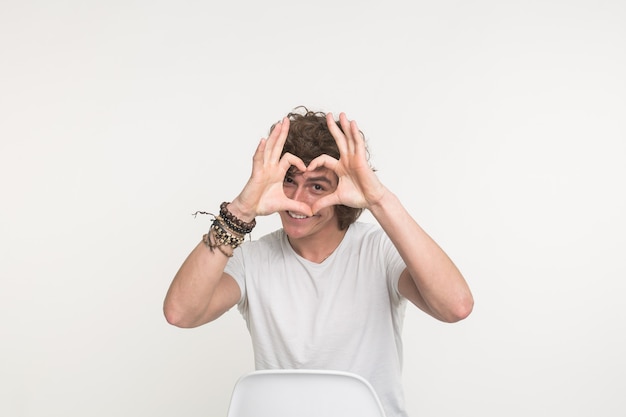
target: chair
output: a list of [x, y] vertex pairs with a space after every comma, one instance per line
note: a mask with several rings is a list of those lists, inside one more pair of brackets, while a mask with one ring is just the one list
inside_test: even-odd
[[241, 377], [235, 384], [228, 411], [228, 417], [385, 417], [381, 404], [371, 385], [363, 378], [355, 374], [335, 371], [309, 370], [266, 370], [255, 371]]

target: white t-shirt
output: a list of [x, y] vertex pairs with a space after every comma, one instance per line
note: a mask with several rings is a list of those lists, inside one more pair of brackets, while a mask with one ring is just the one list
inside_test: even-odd
[[280, 229], [255, 241], [247, 242], [237, 249], [224, 270], [238, 282], [242, 296], [237, 307], [246, 321], [252, 339], [256, 369], [329, 369], [356, 373], [370, 382], [377, 393], [388, 417], [406, 417], [401, 379], [402, 355], [401, 333], [406, 301], [398, 292], [398, 281], [405, 264], [384, 231], [377, 225], [357, 222], [351, 225], [341, 243], [331, 255], [319, 265], [301, 257], [292, 249], [284, 232]]

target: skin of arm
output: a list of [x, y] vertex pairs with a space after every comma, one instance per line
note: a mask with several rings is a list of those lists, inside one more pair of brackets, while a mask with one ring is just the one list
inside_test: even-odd
[[[339, 161], [325, 154], [312, 161], [307, 168], [299, 158], [287, 153], [280, 157], [288, 131], [290, 121], [286, 118], [277, 125], [268, 138], [261, 140], [254, 155], [252, 174], [244, 189], [228, 206], [232, 214], [245, 221], [250, 221], [258, 215], [265, 215], [284, 210], [290, 210], [309, 215], [329, 206], [340, 204], [370, 210], [399, 252], [407, 266], [399, 281], [399, 293], [425, 312], [442, 321], [455, 322], [468, 316], [473, 308], [473, 297], [462, 275], [446, 254], [422, 229], [408, 213], [394, 194], [382, 185], [367, 162], [365, 144], [356, 124], [341, 113], [339, 118], [342, 129], [338, 128], [330, 112], [326, 121], [340, 151]], [[164, 302], [164, 313], [168, 322], [178, 327], [196, 327], [216, 319], [237, 303], [241, 295], [237, 282], [223, 271], [228, 259], [221, 251], [211, 251], [201, 242], [189, 255], [180, 268], [170, 286]], [[338, 186], [334, 192], [320, 199], [311, 207], [301, 202], [287, 198], [283, 189], [284, 176], [291, 165], [303, 172], [313, 171], [319, 167], [327, 167], [338, 175]]]
[[239, 287], [235, 280], [223, 272], [228, 258], [218, 250], [212, 251], [201, 241], [187, 257], [181, 266], [170, 286], [164, 302], [164, 312], [166, 319], [169, 323], [178, 327], [188, 328], [200, 326], [219, 317], [237, 303], [241, 295]]
[[369, 209], [385, 231], [405, 262], [407, 267], [401, 275], [398, 285], [400, 293], [418, 307], [432, 316], [444, 322], [455, 322], [466, 318], [471, 312], [473, 308], [473, 298], [466, 282], [458, 269], [446, 254], [437, 244], [415, 221], [408, 213], [394, 194], [387, 192], [376, 204], [372, 205]]
[[389, 237], [407, 266], [399, 281], [399, 292], [418, 307], [435, 318], [445, 322], [455, 322], [466, 318], [472, 311], [474, 302], [469, 286], [458, 269], [447, 255], [437, 244], [417, 223], [406, 210], [397, 197], [380, 182], [367, 162], [364, 140], [355, 122], [348, 120], [343, 112], [339, 118], [341, 129], [338, 128], [331, 114], [327, 115], [328, 126], [339, 147], [341, 159], [337, 160], [327, 155], [322, 155], [311, 162], [308, 167], [309, 170], [322, 166], [332, 169], [340, 179], [335, 192], [318, 200], [312, 208], [314, 213], [324, 207], [335, 204], [342, 204], [352, 207], [366, 208], [371, 212]]
[[[163, 309], [166, 319], [170, 324], [180, 327], [196, 327], [216, 319], [236, 304], [241, 296], [239, 286], [233, 278], [223, 272], [229, 258], [218, 250], [212, 251], [201, 241], [181, 265], [170, 286], [164, 301]], [[261, 139], [253, 158], [252, 174], [242, 191], [228, 206], [229, 211], [241, 220], [248, 222], [258, 215], [266, 215], [283, 210], [290, 210], [310, 214], [312, 209], [306, 204], [287, 198], [283, 190], [283, 184], [286, 172], [292, 166], [305, 171], [306, 167], [302, 160], [288, 153], [281, 154], [289, 129], [289, 119], [284, 118], [273, 130], [267, 139]], [[224, 251], [232, 251], [230, 247], [223, 246]]]

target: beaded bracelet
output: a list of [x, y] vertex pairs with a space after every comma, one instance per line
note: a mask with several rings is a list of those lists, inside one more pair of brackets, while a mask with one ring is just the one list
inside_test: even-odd
[[234, 215], [229, 211], [227, 207], [230, 202], [223, 202], [220, 206], [220, 215], [224, 220], [227, 224], [231, 224], [236, 227], [246, 232], [243, 234], [249, 233], [253, 230], [256, 225], [256, 219], [254, 219], [250, 222], [245, 222]]
[[221, 221], [216, 218], [213, 222], [211, 229], [213, 230], [217, 245], [218, 241], [221, 245], [225, 245], [230, 246], [234, 249], [241, 245], [245, 239], [243, 235], [240, 235], [233, 233], [224, 226]]
[[227, 257], [231, 257], [234, 255], [225, 251], [221, 246], [230, 246], [233, 250], [240, 246], [245, 241], [245, 235], [250, 233], [256, 225], [256, 220], [254, 219], [250, 222], [245, 222], [238, 218], [229, 211], [227, 207], [230, 202], [223, 202], [220, 206], [220, 215], [216, 216], [210, 213], [200, 211], [195, 213], [194, 216], [198, 214], [206, 214], [213, 215], [214, 219], [208, 233], [203, 236], [203, 243], [213, 252], [216, 247]]
[[223, 227], [225, 227], [236, 234], [243, 236], [249, 233], [250, 233], [249, 229], [244, 229], [234, 224], [230, 221], [223, 217], [218, 215], [214, 218], [221, 222]]
[[216, 244], [211, 242], [211, 231], [210, 229], [209, 233], [203, 235], [203, 241], [206, 246], [212, 251], [210, 252], [214, 252], [214, 248], [218, 248], [219, 251], [227, 257], [232, 257], [233, 255], [232, 253], [228, 253], [223, 249], [222, 249], [221, 245]]

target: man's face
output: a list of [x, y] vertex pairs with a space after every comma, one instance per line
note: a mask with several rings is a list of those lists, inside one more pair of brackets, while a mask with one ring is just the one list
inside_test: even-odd
[[[333, 171], [324, 167], [312, 171], [302, 172], [298, 171], [288, 172], [284, 180], [283, 187], [285, 195], [291, 199], [303, 202], [312, 207], [315, 202], [322, 197], [334, 192], [338, 184], [338, 178]], [[335, 215], [335, 208], [331, 206], [322, 209], [312, 216], [305, 216], [299, 213], [286, 211], [280, 212], [284, 230], [291, 239], [299, 239], [327, 233], [339, 232], [338, 222]]]

